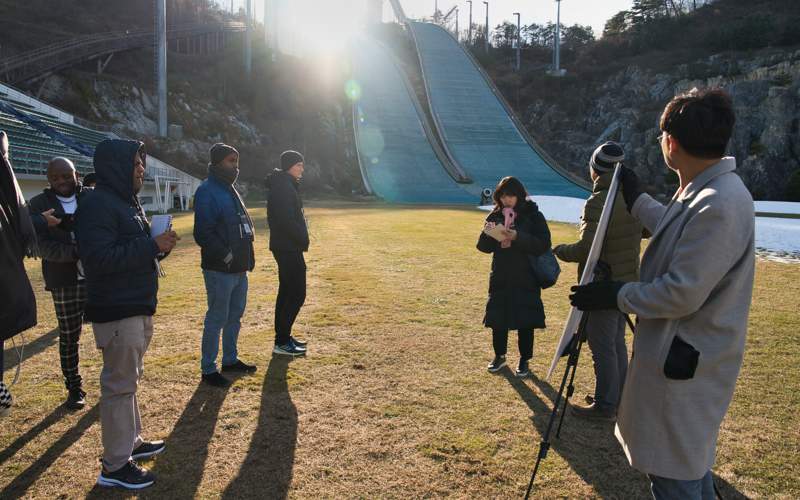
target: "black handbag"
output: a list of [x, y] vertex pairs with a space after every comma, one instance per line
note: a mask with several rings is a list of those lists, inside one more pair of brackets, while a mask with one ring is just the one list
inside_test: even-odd
[[546, 252], [538, 256], [529, 255], [529, 259], [536, 279], [542, 289], [546, 289], [552, 287], [556, 283], [561, 271], [561, 269], [556, 258], [551, 249], [548, 249]]

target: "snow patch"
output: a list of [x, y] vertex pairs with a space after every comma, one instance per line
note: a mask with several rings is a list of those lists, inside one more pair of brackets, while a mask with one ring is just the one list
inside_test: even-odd
[[[800, 262], [800, 219], [773, 218], [767, 217], [756, 217], [755, 224], [755, 245], [759, 255], [767, 259], [788, 262]], [[548, 221], [572, 223], [579, 223], [582, 210], [585, 201], [577, 198], [552, 196], [533, 196], [528, 197], [537, 203], [540, 210]], [[757, 212], [800, 214], [800, 203], [784, 202], [755, 202]], [[494, 207], [491, 205], [478, 207], [482, 210], [489, 211]]]

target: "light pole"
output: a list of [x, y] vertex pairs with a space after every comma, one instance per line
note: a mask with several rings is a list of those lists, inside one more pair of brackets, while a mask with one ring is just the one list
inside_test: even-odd
[[252, 0], [247, 0], [246, 7], [246, 23], [245, 42], [244, 53], [245, 71], [248, 78], [250, 77], [252, 70]]
[[472, 43], [472, 0], [466, 0], [469, 5], [469, 16], [468, 37], [468, 44], [471, 45]]
[[459, 25], [459, 11], [458, 7], [456, 7], [455, 12], [455, 17], [456, 15], [455, 22], [455, 26], [456, 38], [457, 42], [460, 42]]
[[521, 57], [520, 51], [521, 49], [521, 39], [520, 34], [521, 30], [520, 17], [520, 13], [517, 12], [513, 14], [517, 17], [517, 24], [516, 43], [517, 47], [516, 48], [516, 71], [518, 72], [520, 71]]
[[489, 49], [489, 2], [485, 0], [482, 2], [486, 6], [485, 27], [485, 51], [488, 55]]
[[554, 44], [554, 71], [557, 76], [560, 72], [560, 4], [561, 0], [556, 0], [557, 4], [557, 21], [555, 29]]
[[164, 137], [168, 135], [167, 96], [167, 49], [166, 26], [166, 0], [158, 0], [156, 5], [157, 27], [157, 50], [156, 54], [157, 66], [158, 110], [158, 130], [159, 136]]

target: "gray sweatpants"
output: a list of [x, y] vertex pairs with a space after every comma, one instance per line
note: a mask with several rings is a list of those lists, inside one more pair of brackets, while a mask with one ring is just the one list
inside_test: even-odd
[[100, 377], [101, 392], [100, 405], [100, 414], [103, 449], [103, 464], [108, 472], [113, 472], [124, 466], [130, 459], [133, 449], [142, 443], [140, 418], [136, 394], [139, 380], [143, 373], [143, 358], [153, 335], [153, 327], [152, 316], [135, 316], [116, 321], [92, 324], [97, 347], [102, 351], [103, 367]]
[[627, 370], [628, 360], [625, 339], [625, 328], [626, 324], [623, 313], [615, 310], [590, 311], [587, 321], [586, 331], [588, 343], [592, 353], [596, 381], [594, 398], [597, 409], [608, 410], [616, 410], [621, 396]]

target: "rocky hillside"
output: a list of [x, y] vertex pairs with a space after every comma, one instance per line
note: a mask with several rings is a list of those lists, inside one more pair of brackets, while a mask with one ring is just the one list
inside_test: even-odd
[[[138, 74], [132, 79], [124, 71], [130, 67], [149, 67], [148, 53], [125, 54], [102, 76], [74, 69], [48, 78], [40, 89], [41, 98], [90, 121], [109, 126], [120, 135], [144, 140], [152, 154], [198, 177], [205, 178], [209, 147], [216, 142], [233, 144], [241, 153], [241, 183], [258, 197], [264, 177], [276, 166], [280, 151], [296, 148], [307, 156], [304, 188], [309, 194], [349, 196], [360, 191], [362, 186], [353, 144], [350, 108], [342, 90], [344, 82], [334, 78], [325, 86], [313, 77], [312, 63], [287, 58], [255, 66], [252, 83], [242, 77], [239, 52], [233, 47], [228, 53], [209, 57], [170, 55], [169, 123], [172, 127], [170, 138], [157, 138], [157, 100], [150, 76]], [[261, 53], [262, 61], [270, 59]]]
[[719, 55], [677, 66], [668, 71], [653, 71], [639, 65], [632, 65], [604, 80], [582, 85], [566, 80], [559, 98], [535, 98], [521, 112], [527, 125], [549, 152], [568, 168], [585, 171], [589, 155], [597, 144], [605, 140], [617, 140], [625, 145], [629, 158], [628, 164], [638, 170], [652, 192], [664, 194], [673, 191], [677, 178], [665, 168], [657, 138], [659, 134], [658, 119], [665, 103], [675, 94], [700, 86], [722, 86], [732, 94], [736, 110], [737, 122], [729, 152], [739, 160], [739, 172], [756, 199], [780, 200], [786, 197], [786, 181], [792, 173], [800, 170], [800, 50], [766, 50], [761, 53], [744, 56], [740, 54]]

